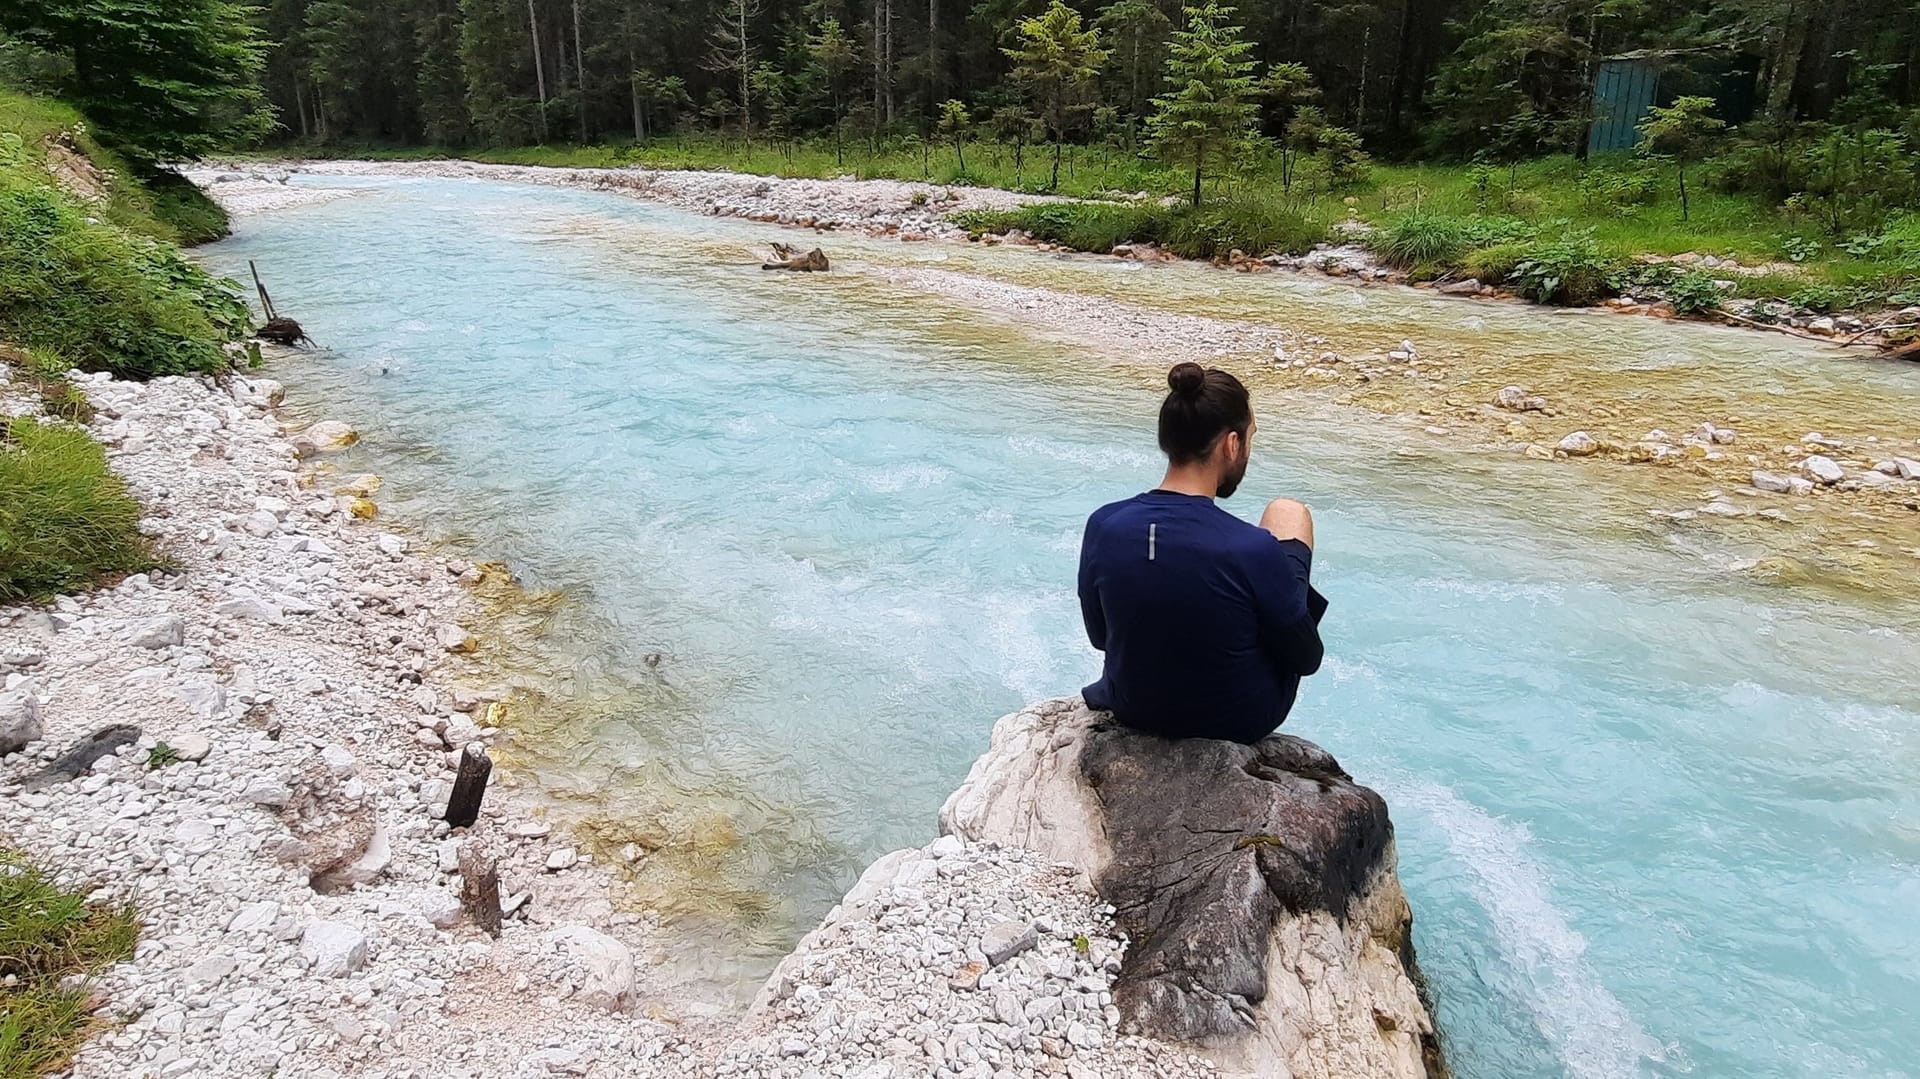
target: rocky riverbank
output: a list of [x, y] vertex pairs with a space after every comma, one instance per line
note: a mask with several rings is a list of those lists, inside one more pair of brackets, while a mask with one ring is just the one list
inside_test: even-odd
[[966, 232], [947, 218], [953, 213], [970, 210], [1002, 210], [1054, 199], [994, 189], [883, 180], [770, 178], [736, 173], [702, 171], [515, 166], [453, 160], [414, 162], [324, 161], [289, 161], [270, 169], [239, 165], [192, 170], [187, 174], [233, 214], [273, 210], [305, 200], [328, 200], [350, 194], [352, 189], [286, 185], [287, 168], [312, 176], [381, 176], [479, 179], [601, 191], [658, 202], [694, 212], [804, 228], [863, 232], [909, 240], [966, 239]]

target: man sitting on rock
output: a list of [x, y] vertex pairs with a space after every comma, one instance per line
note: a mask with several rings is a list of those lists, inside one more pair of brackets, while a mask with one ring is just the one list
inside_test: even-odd
[[1279, 728], [1295, 701], [1300, 678], [1318, 670], [1324, 654], [1317, 625], [1328, 604], [1309, 583], [1314, 528], [1308, 506], [1282, 498], [1268, 504], [1258, 527], [1219, 508], [1213, 499], [1231, 497], [1245, 475], [1255, 425], [1246, 388], [1231, 373], [1182, 362], [1167, 375], [1171, 390], [1160, 410], [1157, 441], [1171, 462], [1159, 488], [1100, 508], [1089, 519], [1082, 548], [1077, 590], [1091, 643], [1105, 653], [1103, 677], [1083, 691], [1088, 705], [1139, 731], [1165, 736], [1257, 741]]

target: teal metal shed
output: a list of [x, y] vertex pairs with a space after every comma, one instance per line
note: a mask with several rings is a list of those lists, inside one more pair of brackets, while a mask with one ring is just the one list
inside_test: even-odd
[[1594, 120], [1589, 132], [1587, 149], [1589, 154], [1633, 148], [1641, 137], [1637, 129], [1655, 103], [1659, 87], [1659, 72], [1647, 59], [1622, 57], [1603, 61], [1596, 75], [1594, 90]]

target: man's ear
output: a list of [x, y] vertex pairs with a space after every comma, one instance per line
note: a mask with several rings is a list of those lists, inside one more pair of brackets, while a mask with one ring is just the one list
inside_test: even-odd
[[1245, 438], [1239, 431], [1229, 430], [1222, 437], [1218, 447], [1223, 464], [1237, 461], [1245, 450]]

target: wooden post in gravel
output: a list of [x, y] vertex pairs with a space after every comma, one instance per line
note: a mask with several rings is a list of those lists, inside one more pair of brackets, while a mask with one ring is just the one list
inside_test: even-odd
[[495, 939], [500, 936], [502, 919], [497, 861], [494, 857], [482, 853], [472, 840], [459, 846], [458, 863], [462, 880], [461, 903], [478, 925]]
[[491, 762], [483, 744], [473, 740], [464, 748], [445, 814], [444, 819], [451, 828], [464, 828], [472, 826], [477, 818], [491, 769]]

